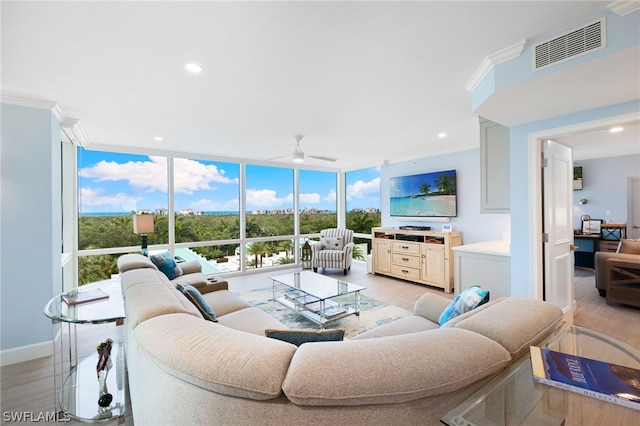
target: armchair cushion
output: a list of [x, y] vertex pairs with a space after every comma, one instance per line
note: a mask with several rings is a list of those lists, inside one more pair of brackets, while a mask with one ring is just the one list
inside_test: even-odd
[[618, 249], [618, 253], [629, 254], [636, 254], [640, 255], [640, 239], [637, 240], [633, 239], [622, 239]]

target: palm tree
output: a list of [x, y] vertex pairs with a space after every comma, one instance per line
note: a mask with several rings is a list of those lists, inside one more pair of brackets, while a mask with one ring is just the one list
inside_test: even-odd
[[438, 190], [441, 194], [446, 195], [451, 195], [456, 193], [456, 185], [455, 178], [452, 176], [447, 174], [443, 174], [439, 176], [437, 182]]
[[254, 264], [257, 269], [259, 263], [261, 268], [262, 264], [262, 259], [267, 251], [266, 243], [258, 241], [248, 244], [247, 249], [247, 253], [254, 256]]
[[428, 183], [424, 183], [420, 185], [419, 189], [421, 194], [425, 195], [429, 194], [430, 190], [430, 184]]

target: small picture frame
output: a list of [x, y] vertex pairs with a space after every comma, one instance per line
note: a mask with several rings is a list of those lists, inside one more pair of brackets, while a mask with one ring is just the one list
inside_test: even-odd
[[452, 225], [450, 224], [443, 224], [442, 227], [442, 231], [445, 232], [451, 232], [452, 230]]
[[601, 235], [601, 226], [603, 221], [599, 219], [591, 219], [589, 220], [584, 220], [582, 223], [582, 233], [586, 235]]

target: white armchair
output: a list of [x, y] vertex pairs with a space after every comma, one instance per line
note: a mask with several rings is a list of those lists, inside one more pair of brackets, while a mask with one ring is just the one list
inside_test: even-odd
[[320, 241], [312, 244], [312, 267], [314, 272], [317, 272], [318, 268], [324, 268], [343, 269], [345, 276], [351, 266], [354, 245], [353, 240], [353, 231], [348, 229], [340, 228], [329, 228], [321, 231]]

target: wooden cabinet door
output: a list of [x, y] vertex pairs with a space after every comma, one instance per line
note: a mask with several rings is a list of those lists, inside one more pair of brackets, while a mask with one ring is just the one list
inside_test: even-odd
[[391, 273], [391, 261], [392, 257], [391, 250], [391, 240], [379, 239], [373, 239], [373, 273]]
[[420, 277], [422, 281], [444, 288], [445, 280], [445, 246], [443, 245], [421, 244], [421, 271]]

